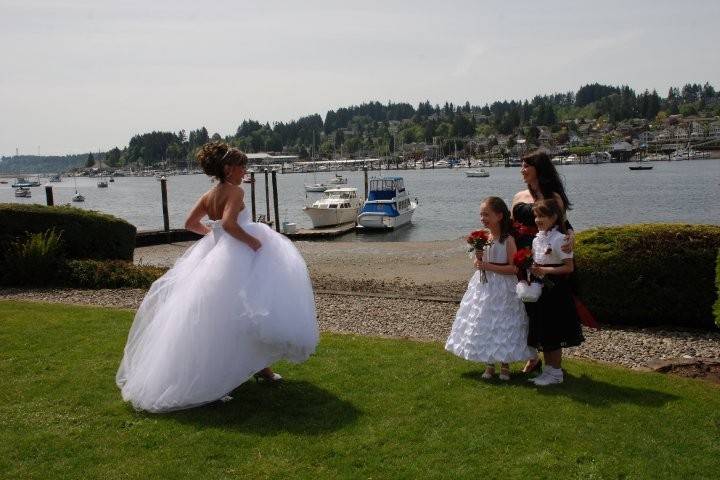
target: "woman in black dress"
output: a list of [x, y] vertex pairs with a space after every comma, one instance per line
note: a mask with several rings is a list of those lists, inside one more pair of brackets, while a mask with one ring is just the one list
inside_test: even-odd
[[[513, 198], [511, 209], [513, 219], [520, 228], [516, 228], [516, 243], [518, 249], [532, 246], [532, 242], [537, 232], [533, 210], [534, 203], [539, 200], [553, 199], [558, 203], [564, 214], [571, 206], [563, 184], [549, 156], [543, 151], [537, 150], [522, 157], [521, 173], [528, 189], [518, 192]], [[565, 218], [566, 240], [561, 250], [569, 254], [573, 249], [574, 233], [569, 222]], [[527, 373], [538, 369], [541, 365], [539, 358], [529, 359], [523, 370]], [[532, 329], [534, 313], [534, 303], [525, 303], [526, 308]]]

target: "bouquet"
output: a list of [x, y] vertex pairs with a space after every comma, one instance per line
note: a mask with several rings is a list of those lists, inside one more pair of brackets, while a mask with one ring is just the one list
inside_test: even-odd
[[515, 220], [512, 225], [511, 233], [516, 242], [523, 238], [528, 238], [530, 239], [535, 236], [538, 232], [537, 227], [533, 226], [527, 226]]
[[528, 271], [533, 263], [533, 256], [531, 248], [522, 248], [516, 252], [513, 258], [513, 263], [517, 268], [517, 272], [518, 282], [516, 286], [516, 292], [519, 298], [524, 302], [536, 302], [539, 298], [542, 291], [542, 284], [537, 282], [532, 282]]
[[[472, 232], [467, 236], [466, 241], [470, 246], [467, 252], [474, 252], [477, 258], [481, 261], [483, 250], [491, 244], [489, 236], [489, 232], [485, 230], [477, 230]], [[485, 271], [481, 269], [481, 278], [484, 284], [487, 282], [487, 276]]]
[[517, 268], [517, 276], [519, 281], [524, 281], [530, 284], [529, 276], [528, 272], [533, 263], [533, 254], [531, 249], [526, 247], [518, 250], [513, 257], [513, 263]]

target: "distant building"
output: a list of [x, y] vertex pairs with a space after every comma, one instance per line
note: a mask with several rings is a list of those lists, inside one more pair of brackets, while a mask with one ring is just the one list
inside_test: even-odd
[[250, 164], [261, 165], [278, 164], [289, 163], [293, 163], [299, 160], [299, 155], [271, 155], [267, 153], [252, 153], [247, 155]]
[[717, 122], [710, 125], [708, 133], [710, 137], [715, 138], [720, 138], [720, 122]]
[[649, 131], [644, 131], [638, 135], [638, 138], [641, 144], [646, 144], [650, 142], [654, 141], [655, 137], [653, 133]]

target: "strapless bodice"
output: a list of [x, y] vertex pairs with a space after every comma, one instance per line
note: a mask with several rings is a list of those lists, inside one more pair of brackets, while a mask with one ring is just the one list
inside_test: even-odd
[[[242, 226], [247, 224], [253, 223], [250, 212], [246, 207], [238, 214], [237, 221], [238, 225]], [[216, 220], [210, 220], [207, 222], [209, 227], [214, 229], [221, 227], [222, 223], [221, 219]]]

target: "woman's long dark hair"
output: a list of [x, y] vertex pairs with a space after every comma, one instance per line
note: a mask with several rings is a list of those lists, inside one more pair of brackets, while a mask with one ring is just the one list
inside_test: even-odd
[[551, 161], [547, 153], [541, 150], [536, 150], [520, 158], [523, 163], [535, 167], [540, 191], [536, 193], [529, 184], [528, 188], [533, 198], [537, 200], [537, 194], [541, 193], [545, 199], [553, 199], [556, 192], [562, 200], [565, 210], [571, 210], [571, 203], [568, 198], [562, 181], [557, 171]]

